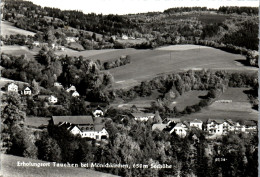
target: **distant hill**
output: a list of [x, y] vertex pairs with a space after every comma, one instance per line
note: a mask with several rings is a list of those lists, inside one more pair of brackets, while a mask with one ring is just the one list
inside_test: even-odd
[[56, 177], [60, 176], [65, 177], [69, 177], [74, 176], [81, 177], [112, 177], [116, 175], [114, 175], [108, 174], [82, 168], [66, 167], [68, 168], [62, 167], [53, 167], [51, 164], [51, 167], [21, 167], [16, 165], [18, 161], [22, 162], [41, 163], [46, 163], [46, 161], [44, 161], [32, 159], [25, 158], [11, 155], [1, 154], [1, 167], [0, 176], [7, 177]]

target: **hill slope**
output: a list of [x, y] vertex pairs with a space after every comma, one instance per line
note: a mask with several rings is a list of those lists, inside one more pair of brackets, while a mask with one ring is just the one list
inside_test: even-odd
[[50, 166], [52, 167], [23, 167], [17, 166], [17, 161], [23, 162], [42, 163], [46, 163], [46, 161], [37, 160], [20, 157], [11, 155], [1, 154], [1, 169], [0, 176], [7, 177], [55, 177], [59, 176], [66, 177], [76, 176], [81, 177], [81, 176], [88, 177], [112, 177], [116, 175], [107, 174], [91, 170], [87, 170], [83, 168], [78, 168], [70, 167], [64, 168], [66, 167], [53, 167], [53, 165]]

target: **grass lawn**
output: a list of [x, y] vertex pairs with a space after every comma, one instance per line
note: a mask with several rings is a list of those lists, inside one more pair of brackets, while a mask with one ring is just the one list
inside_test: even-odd
[[21, 34], [22, 35], [29, 35], [34, 36], [35, 34], [34, 32], [28, 31], [15, 27], [13, 23], [5, 21], [1, 21], [1, 34], [2, 36], [11, 35]]
[[3, 53], [19, 56], [26, 54], [28, 58], [32, 59], [33, 57], [34, 59], [35, 55], [37, 55], [40, 49], [41, 48], [36, 48], [36, 46], [33, 50], [29, 50], [26, 46], [12, 45], [4, 45], [6, 46], [1, 46], [1, 53]]
[[249, 90], [251, 88], [229, 88], [216, 100], [232, 100], [232, 102], [230, 103], [220, 103], [214, 102], [209, 106], [196, 113], [182, 117], [183, 120], [188, 119], [186, 120], [191, 120], [196, 118], [205, 121], [210, 118], [213, 119], [227, 119], [238, 120], [242, 119], [247, 120], [258, 120], [258, 111], [252, 109], [252, 106], [249, 101], [246, 94], [244, 92], [245, 90]]
[[73, 176], [86, 177], [111, 177], [116, 175], [112, 175], [82, 168], [68, 167], [54, 167], [51, 162], [50, 167], [25, 167], [17, 166], [17, 161], [28, 163], [28, 162], [35, 163], [46, 163], [46, 161], [44, 161], [32, 159], [25, 158], [11, 155], [1, 154], [1, 168], [0, 175], [4, 177], [69, 177]]

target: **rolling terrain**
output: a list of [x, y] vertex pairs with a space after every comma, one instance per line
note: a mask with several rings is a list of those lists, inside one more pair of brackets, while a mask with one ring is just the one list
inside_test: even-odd
[[244, 91], [249, 90], [249, 88], [229, 88], [215, 101], [220, 100], [232, 100], [232, 102], [228, 103], [213, 102], [209, 107], [203, 108], [200, 112], [194, 113], [191, 115], [187, 115], [181, 118], [184, 120], [188, 120], [199, 119], [203, 121], [205, 121], [208, 119], [232, 119], [233, 121], [240, 120], [258, 120], [258, 111], [252, 109], [252, 106], [249, 101], [247, 96]]
[[26, 158], [11, 155], [1, 154], [1, 168], [0, 175], [3, 177], [55, 177], [61, 176], [66, 177], [70, 177], [76, 175], [76, 176], [95, 177], [112, 177], [116, 175], [113, 175], [82, 168], [68, 167], [55, 167], [51, 164], [50, 167], [25, 167], [17, 166], [18, 161], [22, 163], [22, 162], [29, 163], [29, 162], [34, 163], [48, 163], [45, 161], [38, 160]]

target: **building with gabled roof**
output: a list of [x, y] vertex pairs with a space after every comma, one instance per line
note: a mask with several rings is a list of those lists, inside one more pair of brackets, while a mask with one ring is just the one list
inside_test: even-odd
[[189, 128], [188, 124], [184, 123], [178, 123], [170, 130], [170, 134], [172, 134], [174, 132], [179, 136], [183, 138], [184, 137], [187, 135]]
[[7, 87], [7, 91], [10, 92], [17, 92], [18, 94], [18, 85], [17, 85], [13, 83], [9, 84]]
[[103, 139], [107, 139], [109, 136], [109, 135], [104, 126], [101, 122], [101, 120], [96, 120], [96, 118], [93, 120], [92, 116], [52, 116], [52, 123], [55, 125], [62, 126], [66, 126], [68, 131], [69, 131], [74, 135], [79, 135], [83, 138], [87, 138], [99, 140]]
[[31, 95], [32, 93], [31, 89], [28, 87], [27, 87], [23, 90], [23, 94], [26, 95]]
[[76, 91], [76, 87], [72, 85], [67, 89], [66, 90], [67, 92]]
[[201, 120], [195, 119], [192, 121], [190, 121], [189, 125], [191, 126], [189, 127], [194, 127], [199, 129], [202, 130], [202, 128], [203, 122]]

